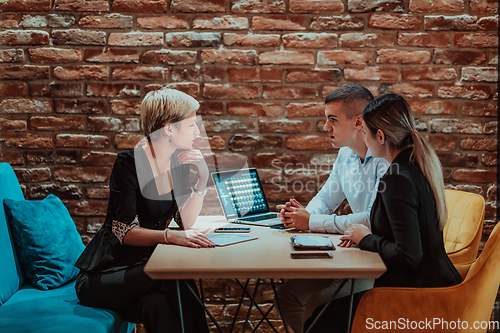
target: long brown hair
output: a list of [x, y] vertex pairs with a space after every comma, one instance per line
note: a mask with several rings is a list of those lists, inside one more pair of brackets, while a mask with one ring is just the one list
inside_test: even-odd
[[428, 181], [434, 196], [440, 229], [443, 230], [447, 220], [447, 212], [444, 194], [444, 184], [441, 164], [433, 148], [423, 136], [416, 130], [414, 117], [410, 107], [407, 102], [402, 96], [395, 94], [388, 94], [380, 97], [371, 102], [365, 109], [363, 113], [363, 119], [367, 127], [372, 134], [376, 134], [379, 129], [383, 131], [390, 146], [396, 150], [401, 150], [413, 146], [413, 152], [410, 158], [417, 164]]

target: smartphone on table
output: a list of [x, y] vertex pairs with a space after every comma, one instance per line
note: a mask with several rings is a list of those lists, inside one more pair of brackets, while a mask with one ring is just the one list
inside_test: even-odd
[[250, 232], [250, 228], [240, 227], [226, 227], [224, 228], [216, 228], [214, 231], [214, 232], [219, 233], [248, 233]]
[[291, 253], [292, 260], [293, 259], [329, 259], [333, 258], [331, 254], [327, 252], [316, 253], [306, 252], [303, 252], [299, 253]]

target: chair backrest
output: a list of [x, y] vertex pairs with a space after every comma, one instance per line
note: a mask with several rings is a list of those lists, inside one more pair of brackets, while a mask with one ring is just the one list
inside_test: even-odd
[[4, 304], [13, 294], [19, 290], [23, 283], [22, 271], [21, 271], [10, 233], [4, 210], [3, 199], [7, 198], [14, 200], [24, 200], [23, 194], [16, 176], [9, 163], [0, 163], [0, 267], [0, 305]]
[[471, 323], [474, 321], [489, 321], [500, 283], [500, 223], [497, 223], [480, 255], [477, 259], [471, 266], [462, 284], [469, 285], [470, 291], [466, 293], [467, 300], [464, 303], [467, 307], [463, 315], [463, 320], [467, 320]]
[[454, 190], [445, 190], [445, 195], [448, 213], [448, 220], [443, 232], [445, 249], [451, 261], [455, 264], [461, 264], [468, 263], [476, 259], [480, 243], [483, 226], [485, 210], [485, 205], [484, 198], [477, 194]]

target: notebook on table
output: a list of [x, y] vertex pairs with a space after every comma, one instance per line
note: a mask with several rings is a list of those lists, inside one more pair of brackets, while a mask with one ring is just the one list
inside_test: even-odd
[[271, 212], [268, 204], [256, 168], [250, 168], [211, 173], [212, 177], [222, 209], [227, 220], [236, 223], [264, 226], [268, 226], [282, 223], [281, 219], [277, 217], [277, 213]]

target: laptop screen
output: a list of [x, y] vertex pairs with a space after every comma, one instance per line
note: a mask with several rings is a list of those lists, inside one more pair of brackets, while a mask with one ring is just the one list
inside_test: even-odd
[[234, 170], [230, 171], [213, 173], [212, 175], [219, 197], [227, 218], [233, 218], [245, 216], [251, 214], [270, 212], [256, 169], [252, 168], [250, 169]]

